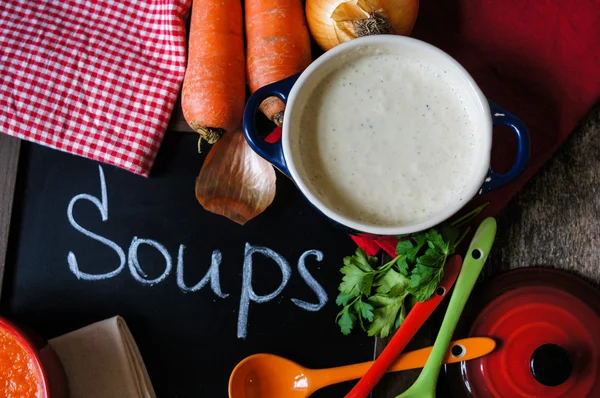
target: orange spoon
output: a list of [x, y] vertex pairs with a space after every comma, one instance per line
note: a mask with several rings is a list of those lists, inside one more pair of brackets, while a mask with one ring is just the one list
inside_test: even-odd
[[[229, 381], [229, 398], [267, 398], [278, 397], [295, 398], [308, 397], [317, 390], [329, 385], [360, 378], [372, 365], [374, 361], [326, 369], [307, 369], [285, 358], [270, 354], [255, 354], [244, 359], [234, 368]], [[496, 343], [492, 338], [477, 337], [458, 340], [452, 342], [443, 363], [452, 363], [464, 361], [484, 356], [494, 350]], [[428, 347], [400, 355], [394, 364], [388, 370], [389, 372], [419, 368], [425, 365], [432, 347]], [[456, 356], [452, 354], [453, 348], [455, 353], [459, 352]]]

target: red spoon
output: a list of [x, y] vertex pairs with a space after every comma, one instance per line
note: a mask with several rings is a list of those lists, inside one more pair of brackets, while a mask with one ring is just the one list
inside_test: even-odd
[[402, 324], [384, 350], [365, 374], [354, 387], [344, 398], [366, 398], [386, 372], [389, 367], [393, 364], [409, 342], [416, 333], [433, 312], [453, 285], [456, 280], [462, 264], [462, 260], [460, 256], [456, 255], [449, 259], [445, 267], [445, 275], [432, 296], [426, 301], [415, 304]]

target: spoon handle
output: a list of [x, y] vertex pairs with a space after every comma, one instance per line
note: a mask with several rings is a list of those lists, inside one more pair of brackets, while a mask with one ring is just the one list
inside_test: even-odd
[[466, 255], [446, 312], [432, 351], [424, 368], [414, 386], [426, 386], [435, 391], [435, 387], [442, 363], [451, 339], [468, 298], [481, 272], [494, 241], [497, 227], [495, 219], [487, 218], [479, 226], [472, 240]]
[[359, 381], [344, 398], [366, 398], [371, 392], [375, 386], [398, 357], [412, 338], [434, 311], [453, 285], [457, 277], [461, 267], [462, 262], [460, 256], [453, 256], [448, 262], [445, 267], [445, 273], [443, 279], [434, 293], [428, 300], [417, 304], [413, 307], [404, 321], [391, 340], [373, 364]]
[[[328, 385], [339, 383], [359, 378], [365, 374], [375, 361], [369, 361], [355, 364], [325, 369], [311, 369], [306, 371], [311, 374], [311, 385], [312, 391], [322, 388]], [[486, 337], [470, 337], [468, 338], [456, 340], [451, 343], [451, 347], [458, 346], [463, 350], [460, 356], [453, 355], [450, 347], [447, 351], [443, 359], [443, 363], [454, 363], [466, 361], [484, 356], [493, 351], [496, 347], [496, 343], [492, 338]], [[432, 347], [427, 347], [418, 350], [402, 353], [389, 368], [385, 372], [394, 372], [412, 369], [422, 368], [425, 364], [432, 350]]]

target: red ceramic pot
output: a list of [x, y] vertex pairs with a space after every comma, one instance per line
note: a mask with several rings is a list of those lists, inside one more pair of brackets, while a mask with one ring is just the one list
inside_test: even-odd
[[68, 395], [67, 383], [64, 369], [56, 353], [48, 343], [33, 333], [25, 330], [4, 318], [0, 317], [0, 330], [15, 338], [21, 347], [23, 347], [33, 364], [36, 375], [39, 382], [40, 397], [45, 398], [66, 398]]
[[526, 268], [508, 272], [493, 279], [491, 283], [483, 286], [473, 298], [471, 312], [464, 321], [462, 332], [468, 330], [468, 336], [486, 336], [496, 339], [497, 349], [487, 356], [455, 366], [447, 366], [446, 370], [455, 396], [482, 397], [600, 397], [600, 295], [598, 291], [577, 277], [562, 271], [540, 268]]

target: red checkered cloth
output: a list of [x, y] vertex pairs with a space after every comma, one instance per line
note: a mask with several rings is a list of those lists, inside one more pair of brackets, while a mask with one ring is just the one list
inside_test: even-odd
[[144, 176], [148, 175], [165, 132], [183, 79], [186, 63], [185, 18], [192, 0], [0, 0], [0, 132], [57, 149], [114, 165]]

